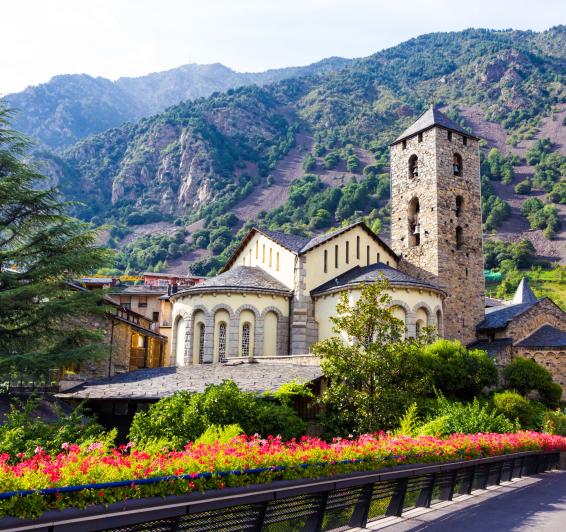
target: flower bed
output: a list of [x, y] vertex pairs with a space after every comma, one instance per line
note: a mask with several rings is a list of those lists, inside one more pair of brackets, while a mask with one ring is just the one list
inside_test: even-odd
[[35, 517], [50, 509], [81, 508], [95, 504], [105, 504], [135, 498], [186, 494], [191, 492], [303, 478], [314, 478], [358, 471], [367, 471], [400, 464], [435, 463], [492, 456], [524, 451], [566, 451], [566, 438], [531, 432], [520, 432], [513, 434], [454, 435], [444, 440], [431, 437], [388, 437], [382, 434], [364, 435], [356, 439], [335, 439], [331, 444], [315, 438], [302, 437], [299, 441], [282, 442], [280, 438], [237, 437], [229, 443], [189, 444], [181, 451], [162, 450], [146, 452], [130, 444], [107, 450], [101, 443], [88, 446], [66, 445], [61, 453], [53, 458], [38, 448], [34, 457], [11, 463], [9, 454], [0, 454], [0, 516]]

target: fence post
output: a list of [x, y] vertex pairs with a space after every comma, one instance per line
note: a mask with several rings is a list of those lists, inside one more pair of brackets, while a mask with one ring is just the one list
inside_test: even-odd
[[262, 530], [266, 513], [267, 508], [269, 503], [267, 500], [266, 502], [260, 503], [258, 514], [255, 525], [254, 526], [252, 530], [259, 532]]
[[444, 501], [448, 501], [452, 500], [456, 483], [457, 476], [457, 472], [455, 469], [450, 475], [450, 479], [448, 484], [441, 486], [439, 496], [439, 500]]
[[395, 516], [399, 517], [402, 513], [408, 482], [408, 477], [397, 479], [393, 494], [390, 501], [389, 505], [385, 513], [386, 516]]
[[430, 507], [434, 485], [438, 475], [434, 474], [428, 478], [426, 483], [421, 489], [417, 498], [415, 506], [418, 507]]
[[374, 483], [363, 485], [360, 494], [354, 508], [349, 524], [350, 527], [355, 527], [364, 528], [366, 527], [373, 491]]
[[321, 530], [325, 513], [326, 505], [328, 498], [329, 492], [327, 491], [320, 494], [319, 499], [318, 507], [314, 514], [309, 517], [306, 521], [304, 528], [304, 530], [309, 531], [318, 532]]
[[497, 471], [495, 481], [495, 485], [500, 485], [504, 462], [503, 460], [497, 463]]
[[459, 491], [461, 495], [469, 495], [473, 488], [473, 483], [475, 475], [475, 471], [476, 467], [472, 466], [466, 469], [468, 473], [466, 477], [462, 479]]

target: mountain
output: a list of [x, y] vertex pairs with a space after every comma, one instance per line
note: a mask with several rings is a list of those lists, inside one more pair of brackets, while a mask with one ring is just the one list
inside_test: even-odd
[[[566, 26], [559, 26], [544, 32], [471, 30], [424, 35], [362, 59], [309, 76], [292, 77], [263, 86], [245, 86], [174, 105], [162, 113], [114, 128], [80, 141], [58, 155], [44, 154], [45, 166], [69, 199], [87, 200], [88, 204], [77, 212], [84, 218], [112, 225], [108, 242], [123, 249], [118, 262], [120, 269], [134, 271], [166, 263], [185, 269], [187, 262], [201, 259], [192, 269], [204, 274], [215, 270], [235, 244], [234, 234], [251, 221], [282, 230], [319, 231], [365, 215], [376, 229], [388, 223], [387, 145], [434, 100], [450, 117], [487, 139], [482, 167], [484, 220], [489, 233], [504, 227], [508, 240], [517, 240], [530, 226], [536, 229], [528, 233], [540, 255], [553, 260], [564, 258], [564, 232], [559, 226], [565, 215], [559, 180], [566, 174], [566, 83]], [[520, 212], [529, 195], [514, 190], [519, 181], [527, 181], [530, 195], [551, 203], [525, 218]]]
[[338, 69], [348, 64], [350, 60], [339, 58], [330, 58], [304, 67], [292, 67], [257, 73], [240, 73], [218, 63], [209, 65], [188, 64], [177, 68], [140, 77], [123, 77], [114, 82], [102, 77], [92, 77], [85, 74], [56, 76], [46, 83], [30, 87], [21, 92], [8, 95], [2, 99], [18, 111], [15, 126], [18, 130], [36, 139], [48, 148], [55, 149], [65, 148], [85, 137], [162, 111], [168, 107], [183, 101], [208, 96], [215, 92], [223, 92], [231, 88], [253, 84], [263, 85], [291, 77], [328, 72]]

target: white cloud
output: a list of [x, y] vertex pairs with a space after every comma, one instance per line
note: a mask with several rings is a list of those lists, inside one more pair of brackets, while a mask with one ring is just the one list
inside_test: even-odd
[[85, 73], [112, 78], [144, 74], [177, 66], [189, 62], [209, 63], [220, 62], [240, 71], [255, 71], [284, 66], [306, 64], [333, 55], [352, 57], [364, 56], [417, 35], [434, 31], [452, 31], [472, 27], [510, 28], [541, 30], [566, 21], [566, 3], [562, 0], [507, 0], [503, 1], [483, 0], [460, 2], [456, 0], [413, 0], [404, 2], [376, 0], [129, 0], [20, 0], [2, 3], [2, 29], [0, 36], [0, 93], [18, 91], [29, 85], [46, 81], [56, 74]]

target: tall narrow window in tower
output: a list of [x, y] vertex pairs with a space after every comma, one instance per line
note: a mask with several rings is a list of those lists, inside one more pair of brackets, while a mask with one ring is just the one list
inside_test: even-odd
[[200, 323], [199, 326], [199, 363], [203, 365], [204, 359], [204, 351], [205, 331], [205, 327], [204, 323]]
[[450, 131], [448, 131], [447, 134], [448, 141], [452, 141], [452, 132]]
[[279, 252], [276, 252], [276, 271], [279, 271], [280, 263], [280, 256]]
[[269, 251], [269, 266], [271, 269], [272, 265], [272, 249], [270, 246]]
[[423, 140], [423, 134], [422, 132], [418, 134], [418, 141], [420, 144]]
[[413, 178], [418, 177], [418, 158], [416, 154], [413, 154], [409, 159], [409, 177]]
[[357, 236], [356, 239], [356, 259], [359, 260], [360, 258], [360, 236]]
[[248, 357], [250, 353], [250, 322], [245, 322], [242, 327], [242, 340], [241, 348], [242, 356]]
[[255, 255], [256, 261], [258, 260], [259, 256], [259, 240], [256, 240], [255, 251]]
[[266, 247], [264, 243], [262, 246], [262, 263], [265, 263], [266, 256], [265, 251], [266, 251]]
[[420, 236], [421, 232], [419, 216], [420, 216], [420, 206], [418, 197], [413, 197], [409, 203], [408, 210], [408, 241], [410, 246], [416, 246], [420, 245]]
[[328, 269], [328, 250], [325, 249], [324, 252], [324, 266], [323, 264], [324, 269], [324, 273], [327, 273]]
[[406, 149], [406, 140], [403, 140], [402, 143], [402, 148], [403, 150]]
[[455, 213], [456, 217], [460, 217], [462, 213], [463, 207], [463, 197], [458, 195], [456, 198], [455, 205]]
[[226, 333], [227, 327], [225, 321], [219, 323], [219, 336], [218, 341], [219, 351], [219, 361], [223, 363], [226, 359]]
[[457, 228], [456, 226], [456, 247], [457, 249], [461, 249], [463, 245], [463, 231], [462, 227], [458, 226]]
[[456, 176], [462, 176], [462, 158], [459, 153], [455, 153], [453, 157], [453, 174]]
[[338, 268], [339, 260], [338, 253], [339, 255], [339, 246], [337, 245], [335, 245], [335, 254], [334, 252], [335, 258], [335, 268]]
[[371, 246], [367, 245], [366, 250], [366, 262], [369, 267], [370, 261], [370, 247]]
[[467, 137], [465, 136], [463, 136], [462, 142], [463, 140], [463, 145], [466, 146], [467, 144]]
[[346, 241], [345, 248], [345, 260], [346, 264], [349, 264], [349, 241]]

